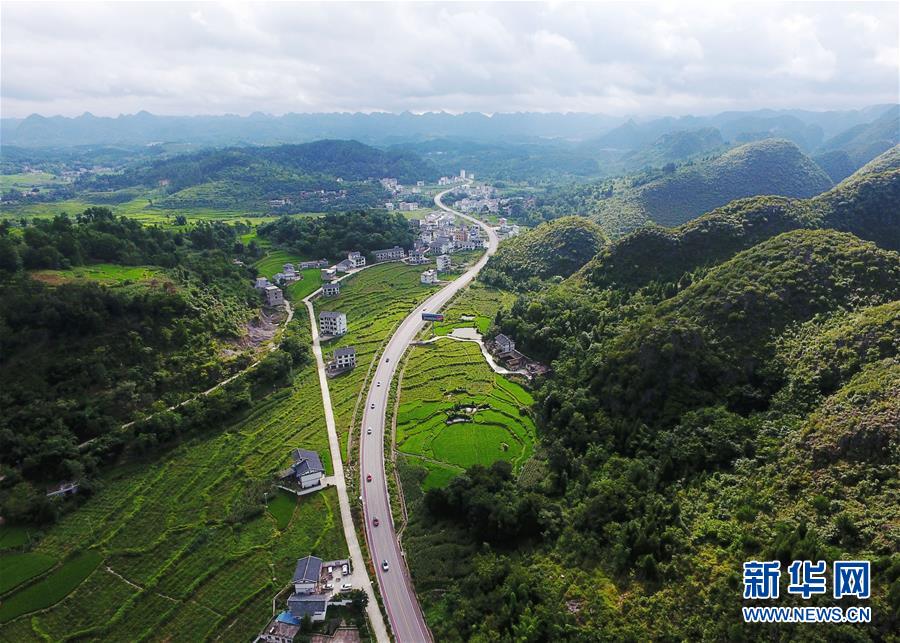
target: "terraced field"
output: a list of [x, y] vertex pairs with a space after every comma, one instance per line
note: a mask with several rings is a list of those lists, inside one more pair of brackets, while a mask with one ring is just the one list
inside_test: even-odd
[[127, 282], [147, 281], [156, 278], [165, 279], [166, 275], [162, 269], [149, 266], [126, 266], [118, 264], [94, 264], [87, 266], [79, 266], [74, 268], [61, 270], [37, 270], [30, 273], [33, 278], [48, 283], [55, 284], [70, 281], [94, 281], [108, 285], [119, 284]]
[[188, 442], [155, 461], [134, 464], [111, 472], [88, 501], [45, 532], [26, 559], [16, 558], [25, 541], [23, 532], [0, 528], [0, 568], [12, 563], [19, 572], [15, 588], [0, 597], [0, 641], [64, 640], [155, 641], [251, 640], [270, 616], [272, 596], [289, 581], [296, 559], [311, 553], [327, 558], [347, 556], [335, 491], [328, 490], [299, 499], [269, 495], [270, 509], [261, 513], [254, 499], [275, 472], [288, 464], [290, 448], [302, 446], [318, 450], [328, 471], [331, 467], [317, 378], [312, 364], [297, 375], [295, 385], [258, 402], [243, 419], [219, 433]]
[[531, 395], [520, 386], [493, 372], [486, 362], [477, 343], [448, 340], [413, 347], [402, 377], [399, 408], [397, 414], [396, 449], [429, 471], [422, 484], [423, 488], [442, 486], [466, 467], [476, 464], [488, 465], [498, 460], [506, 460], [519, 468], [532, 453], [536, 429], [528, 409], [534, 403]]
[[475, 328], [482, 334], [486, 334], [498, 311], [510, 308], [515, 300], [515, 294], [490, 287], [476, 281], [458, 295], [445, 309], [445, 321], [433, 324], [431, 328], [433, 335], [448, 335], [456, 328], [471, 327]]
[[331, 380], [329, 384], [337, 428], [344, 451], [344, 458], [348, 457], [348, 436], [359, 404], [363, 403], [361, 395], [369, 367], [396, 326], [421, 302], [439, 287], [423, 285], [418, 282], [423, 266], [410, 266], [400, 263], [385, 263], [368, 268], [344, 280], [339, 297], [319, 298], [315, 303], [316, 313], [324, 310], [345, 312], [348, 319], [348, 334], [340, 338], [323, 344], [322, 348], [325, 359], [329, 359], [335, 348], [343, 346], [356, 346], [358, 366], [352, 371]]

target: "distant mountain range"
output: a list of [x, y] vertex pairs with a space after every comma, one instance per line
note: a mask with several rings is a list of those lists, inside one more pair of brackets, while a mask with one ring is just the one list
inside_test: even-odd
[[0, 119], [0, 134], [4, 145], [33, 147], [117, 144], [122, 145], [148, 145], [161, 142], [174, 142], [208, 146], [296, 143], [328, 138], [353, 139], [372, 144], [384, 145], [443, 138], [461, 138], [474, 141], [524, 142], [551, 138], [587, 142], [591, 149], [637, 150], [664, 135], [681, 130], [717, 128], [725, 141], [741, 142], [772, 137], [787, 138], [808, 152], [850, 128], [870, 123], [897, 106], [879, 105], [856, 110], [814, 112], [801, 110], [761, 110], [742, 112], [727, 112], [710, 116], [690, 116], [635, 120], [598, 114], [574, 113], [501, 113], [490, 115], [475, 113], [452, 114], [444, 113], [334, 113], [270, 115], [255, 113], [248, 116], [158, 116], [145, 112], [115, 117], [97, 117], [88, 113], [73, 118], [57, 116], [47, 117], [34, 114], [24, 119]]

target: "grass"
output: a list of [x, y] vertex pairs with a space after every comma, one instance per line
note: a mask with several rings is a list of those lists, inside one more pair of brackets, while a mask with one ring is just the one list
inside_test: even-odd
[[520, 386], [493, 372], [485, 361], [478, 344], [445, 340], [412, 348], [404, 373], [397, 422], [397, 449], [408, 456], [418, 458], [429, 472], [421, 484], [425, 489], [446, 484], [453, 474], [475, 464], [489, 465], [498, 460], [510, 461], [518, 469], [532, 453], [535, 437], [534, 422], [526, 410], [534, 403], [531, 395]]
[[29, 537], [35, 530], [20, 526], [4, 525], [0, 527], [0, 550], [15, 549], [23, 546], [27, 544]]
[[37, 553], [28, 552], [2, 556], [2, 569], [3, 573], [0, 577], [0, 596], [26, 581], [45, 572], [54, 566], [57, 561], [53, 557]]
[[70, 281], [93, 281], [109, 285], [141, 281], [147, 281], [157, 278], [166, 278], [165, 273], [158, 268], [146, 266], [125, 266], [117, 264], [95, 264], [62, 270], [37, 270], [30, 273], [33, 278], [47, 283], [54, 284]]
[[[294, 263], [296, 268], [302, 260], [309, 260], [283, 250], [270, 250], [265, 256], [254, 264], [259, 274], [270, 279], [276, 274], [281, 272], [285, 263]], [[295, 304], [299, 304], [302, 299], [321, 287], [321, 270], [315, 269], [297, 270], [303, 276], [302, 280], [294, 282], [287, 287], [287, 295]]]
[[297, 496], [280, 489], [268, 504], [267, 510], [271, 516], [275, 519], [277, 529], [281, 531], [287, 528], [297, 506]]
[[[0, 640], [28, 641], [74, 637], [97, 640], [198, 640], [227, 631], [227, 640], [251, 640], [269, 619], [273, 594], [290, 580], [296, 559], [312, 553], [327, 559], [347, 557], [335, 489], [329, 489], [298, 499], [291, 519], [288, 503], [270, 495], [269, 511], [242, 518], [248, 489], [274, 479], [274, 474], [288, 465], [292, 448], [303, 446], [318, 451], [329, 473], [331, 469], [320, 391], [313, 364], [298, 372], [293, 385], [256, 402], [249, 412], [215, 432], [189, 441], [157, 459], [121, 466], [106, 473], [92, 498], [47, 529], [32, 552], [60, 560], [78, 560], [90, 555], [104, 566], [85, 567], [76, 575], [70, 563], [32, 584], [23, 586], [3, 599]], [[21, 616], [66, 597], [50, 611]], [[3, 528], [1, 537], [22, 539]], [[5, 567], [7, 555], [0, 557], [0, 567]]]
[[12, 189], [29, 189], [33, 187], [39, 187], [51, 185], [59, 185], [65, 183], [61, 179], [51, 174], [43, 172], [35, 172], [32, 173], [4, 174], [0, 175], [0, 190], [5, 191]]
[[342, 337], [324, 344], [322, 348], [325, 359], [329, 359], [335, 348], [343, 346], [355, 346], [357, 353], [357, 366], [353, 371], [330, 380], [329, 385], [337, 429], [345, 452], [344, 457], [349, 458], [347, 438], [353, 424], [368, 370], [376, 356], [399, 322], [439, 287], [422, 285], [419, 281], [423, 266], [410, 266], [400, 263], [384, 263], [369, 268], [344, 280], [339, 296], [315, 300], [316, 313], [325, 310], [345, 312], [348, 320], [348, 333]]
[[98, 552], [90, 550], [77, 554], [43, 579], [6, 598], [0, 605], [0, 623], [4, 623], [25, 614], [49, 607], [61, 600], [71, 592], [86, 578], [90, 575], [103, 559]]

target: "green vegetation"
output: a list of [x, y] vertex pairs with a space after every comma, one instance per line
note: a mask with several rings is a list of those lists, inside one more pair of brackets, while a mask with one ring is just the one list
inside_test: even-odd
[[41, 580], [20, 591], [14, 593], [0, 604], [0, 625], [21, 615], [52, 606], [67, 595], [95, 570], [103, 559], [96, 552], [87, 551], [76, 555], [66, 561], [57, 569]]
[[47, 571], [55, 565], [56, 560], [50, 556], [30, 552], [26, 553], [2, 555], [3, 567], [3, 574], [0, 578], [0, 595], [4, 594], [26, 581]]
[[477, 343], [440, 340], [435, 343], [414, 347], [411, 351], [402, 377], [396, 436], [397, 450], [427, 469], [429, 473], [423, 482], [424, 489], [439, 486], [448, 480], [448, 470], [458, 472], [474, 464], [489, 465], [498, 460], [508, 461], [518, 469], [531, 454], [534, 440], [534, 423], [526, 410], [534, 403], [532, 397], [518, 385], [494, 373], [486, 362]]
[[[498, 314], [498, 328], [514, 337], [525, 352], [551, 360], [555, 371], [535, 393], [539, 443], [517, 476], [502, 464], [471, 467], [450, 482], [421, 491], [428, 472], [401, 460], [399, 469], [411, 518], [403, 538], [430, 625], [437, 640], [458, 641], [488, 637], [513, 638], [526, 629], [534, 639], [768, 640], [773, 632], [745, 625], [733, 617], [740, 594], [740, 564], [744, 560], [865, 559], [873, 560], [873, 610], [884, 617], [872, 625], [836, 626], [835, 637], [862, 640], [889, 638], [898, 625], [900, 564], [889, 526], [899, 519], [894, 480], [898, 480], [900, 397], [900, 255], [841, 231], [796, 229], [777, 234], [778, 225], [828, 222], [833, 211], [804, 209], [787, 199], [766, 199], [771, 227], [758, 237], [748, 224], [740, 242], [717, 256], [714, 242], [687, 280], [679, 267], [652, 266], [655, 288], [641, 281], [595, 280], [587, 270], [542, 291], [526, 293]], [[668, 262], [669, 255], [641, 246], [650, 237], [631, 237], [637, 262]], [[719, 211], [720, 221], [741, 221], [748, 204], [741, 201]], [[881, 182], [864, 201], [846, 206], [848, 212], [878, 196], [895, 204]], [[777, 635], [803, 639], [800, 629], [782, 625]], [[832, 605], [828, 596], [801, 604]], [[778, 605], [802, 603], [789, 595]]]
[[485, 284], [477, 280], [460, 293], [444, 308], [445, 322], [433, 322], [430, 327], [434, 335], [446, 335], [450, 333], [456, 328], [472, 327], [477, 329], [480, 334], [486, 335], [498, 312], [502, 309], [507, 309], [511, 307], [515, 299], [513, 294]]
[[[270, 614], [272, 597], [289, 581], [297, 558], [312, 553], [326, 558], [347, 556], [334, 489], [297, 499], [272, 490], [273, 475], [290, 463], [290, 449], [301, 446], [317, 450], [330, 470], [321, 398], [314, 366], [310, 363], [294, 372], [292, 385], [256, 402], [247, 410], [223, 420], [213, 431], [185, 442], [168, 454], [108, 470], [97, 481], [93, 495], [80, 507], [46, 530], [31, 553], [58, 559], [89, 557], [92, 565], [64, 566], [67, 582], [60, 582], [55, 571], [35, 583], [23, 585], [3, 599], [4, 618], [24, 614], [0, 627], [0, 639], [23, 641], [80, 637], [105, 640], [199, 640], [216, 634], [230, 641], [250, 640], [261, 628]], [[27, 614], [46, 605], [55, 604], [52, 610], [32, 615]], [[0, 556], [0, 567], [6, 568], [7, 553]]]
[[676, 226], [735, 199], [759, 195], [776, 195], [788, 197], [810, 197], [831, 188], [832, 183], [824, 171], [789, 141], [768, 139], [743, 145], [713, 158], [689, 161], [677, 167], [672, 164], [618, 180], [557, 190], [538, 201], [537, 210], [545, 220], [571, 214], [580, 214], [596, 220], [610, 237], [617, 238], [650, 222], [666, 226]]
[[277, 245], [288, 249], [303, 257], [316, 258], [324, 257], [336, 260], [345, 259], [348, 252], [355, 251], [368, 255], [374, 250], [388, 248], [398, 245], [407, 248], [412, 245], [415, 236], [405, 217], [399, 213], [354, 211], [338, 214], [330, 214], [320, 218], [283, 217], [259, 228], [259, 235]]
[[260, 259], [254, 263], [254, 267], [259, 274], [270, 279], [276, 274], [282, 271], [284, 263], [293, 263], [298, 273], [303, 278], [290, 284], [285, 288], [286, 297], [297, 305], [307, 296], [322, 286], [321, 273], [320, 269], [312, 269], [300, 270], [299, 265], [304, 259], [297, 255], [283, 250], [270, 250]]
[[540, 289], [545, 281], [553, 277], [568, 277], [595, 256], [607, 239], [599, 226], [581, 217], [572, 216], [560, 218], [539, 226], [503, 243], [487, 265], [481, 278], [484, 282], [500, 286], [508, 290]]
[[329, 385], [337, 429], [348, 458], [350, 453], [348, 438], [362, 403], [362, 392], [372, 363], [395, 328], [422, 301], [438, 287], [422, 285], [418, 280], [423, 266], [410, 266], [398, 263], [385, 263], [368, 268], [344, 280], [339, 297], [320, 298], [315, 301], [315, 311], [339, 311], [347, 314], [348, 334], [322, 345], [323, 355], [327, 362], [334, 349], [343, 346], [355, 346], [357, 353], [357, 368], [331, 380]]
[[157, 268], [146, 266], [125, 266], [118, 264], [95, 264], [88, 266], [83, 266], [61, 270], [35, 270], [30, 273], [33, 279], [52, 285], [73, 281], [91, 281], [108, 285], [130, 282], [144, 282], [156, 279], [162, 280], [166, 279], [165, 273]]

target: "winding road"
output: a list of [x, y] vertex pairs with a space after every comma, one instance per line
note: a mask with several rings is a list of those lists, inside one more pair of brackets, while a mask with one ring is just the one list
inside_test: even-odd
[[[395, 640], [401, 643], [423, 643], [432, 639], [414, 590], [406, 562], [401, 552], [393, 522], [385, 470], [385, 419], [390, 387], [397, 366], [407, 348], [426, 324], [421, 318], [422, 311], [437, 312], [455, 295], [472, 281], [497, 249], [499, 241], [495, 231], [475, 218], [458, 212], [443, 204], [441, 200], [450, 190], [436, 194], [434, 201], [436, 206], [482, 227], [488, 236], [488, 251], [463, 274], [429, 298], [405, 318], [389, 341], [376, 369], [366, 398], [361, 428], [360, 451], [362, 500], [366, 525], [365, 532], [369, 550], [376, 572], [380, 591]], [[382, 566], [383, 560], [388, 562], [389, 570], [385, 571]], [[375, 518], [379, 519], [379, 526], [372, 525]], [[365, 482], [368, 475], [372, 475], [372, 482]], [[368, 427], [372, 430], [371, 435], [367, 434]]]

